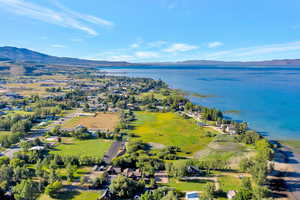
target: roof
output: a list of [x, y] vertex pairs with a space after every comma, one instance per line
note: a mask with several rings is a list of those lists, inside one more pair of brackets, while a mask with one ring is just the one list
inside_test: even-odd
[[37, 151], [45, 149], [45, 147], [43, 146], [35, 146], [29, 149], [30, 150], [37, 150]]

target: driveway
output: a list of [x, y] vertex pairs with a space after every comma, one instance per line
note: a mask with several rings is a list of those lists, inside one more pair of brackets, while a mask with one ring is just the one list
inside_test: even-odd
[[115, 158], [118, 154], [121, 149], [124, 148], [125, 144], [125, 142], [123, 141], [115, 141], [111, 146], [108, 152], [105, 154], [103, 159], [106, 164], [110, 164], [113, 158]]

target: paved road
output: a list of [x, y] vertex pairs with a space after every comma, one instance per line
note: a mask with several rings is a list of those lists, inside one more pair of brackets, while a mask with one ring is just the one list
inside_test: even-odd
[[113, 158], [115, 158], [118, 154], [119, 151], [125, 146], [125, 142], [123, 141], [115, 141], [111, 146], [108, 152], [105, 154], [103, 159], [106, 164], [110, 164]]
[[282, 149], [287, 157], [287, 161], [291, 169], [285, 173], [285, 181], [289, 191], [290, 191], [290, 195], [289, 199], [294, 200], [300, 200], [300, 154], [298, 153], [293, 152], [289, 147], [283, 147]]

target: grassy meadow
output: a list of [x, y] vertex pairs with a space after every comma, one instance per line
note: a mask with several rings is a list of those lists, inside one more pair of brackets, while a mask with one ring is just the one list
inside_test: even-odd
[[110, 147], [113, 141], [101, 139], [100, 139], [78, 140], [73, 138], [63, 138], [62, 144], [58, 145], [55, 149], [55, 150], [51, 151], [52, 154], [58, 154], [64, 156], [81, 156], [83, 155], [88, 156], [103, 157]]
[[212, 142], [212, 138], [205, 136], [205, 133], [212, 130], [200, 127], [191, 119], [189, 120], [184, 119], [180, 116], [174, 113], [163, 113], [141, 112], [136, 112], [137, 120], [133, 123], [134, 129], [129, 132], [134, 133], [137, 137], [137, 139], [141, 139], [145, 142], [148, 142], [162, 144], [166, 146], [171, 146], [171, 145], [180, 147], [184, 152], [189, 153], [194, 153], [206, 147], [208, 143]]

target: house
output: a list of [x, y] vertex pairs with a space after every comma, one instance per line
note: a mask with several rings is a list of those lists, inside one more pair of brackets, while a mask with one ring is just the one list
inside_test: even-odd
[[198, 192], [187, 192], [185, 198], [187, 200], [199, 200], [200, 198], [200, 196]]
[[110, 166], [107, 170], [108, 173], [111, 174], [120, 174], [122, 172], [121, 168], [115, 167]]
[[236, 196], [236, 192], [233, 190], [231, 190], [227, 192], [227, 197], [228, 199], [232, 199]]
[[201, 175], [201, 171], [196, 167], [191, 165], [187, 167], [187, 172], [191, 175]]
[[133, 175], [133, 170], [129, 168], [126, 168], [125, 171], [124, 169], [122, 174], [127, 177], [132, 177]]
[[35, 146], [29, 149], [31, 151], [40, 151], [45, 149], [45, 147], [43, 146]]
[[59, 137], [53, 136], [55, 137], [50, 137], [45, 139], [46, 141], [51, 142], [58, 142], [59, 141]]
[[75, 127], [76, 130], [81, 129], [86, 129], [86, 127], [82, 125], [79, 125]]
[[91, 169], [94, 171], [98, 171], [98, 165], [96, 165]]
[[231, 135], [233, 135], [237, 134], [237, 132], [236, 128], [232, 125], [228, 125], [225, 130], [225, 131]]
[[168, 173], [165, 171], [157, 171], [156, 173], [155, 171], [154, 177], [156, 182], [158, 183], [162, 183], [167, 184], [169, 179], [168, 177]]

